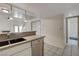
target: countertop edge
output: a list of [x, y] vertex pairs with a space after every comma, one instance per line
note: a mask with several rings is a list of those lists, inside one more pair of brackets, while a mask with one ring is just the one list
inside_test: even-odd
[[[7, 45], [0, 47], [0, 50], [6, 49], [11, 47], [15, 46], [26, 43], [39, 39], [46, 37], [44, 36], [40, 36], [38, 37], [31, 39], [33, 40], [28, 40], [27, 42], [27, 40], [20, 42]], [[31, 37], [30, 35], [29, 37]], [[27, 37], [28, 37], [28, 36], [27, 35]]]

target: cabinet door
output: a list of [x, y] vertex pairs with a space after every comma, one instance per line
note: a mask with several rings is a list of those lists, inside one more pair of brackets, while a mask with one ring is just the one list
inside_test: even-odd
[[27, 49], [21, 51], [13, 55], [14, 56], [31, 56], [31, 48], [27, 48]]
[[43, 43], [43, 39], [37, 39], [39, 40], [32, 41], [32, 55], [35, 56], [42, 56], [43, 54], [44, 48], [43, 50], [44, 46]]
[[25, 50], [23, 49], [31, 48], [31, 43], [29, 42], [30, 43], [26, 43], [14, 46], [11, 46], [5, 49], [1, 50], [0, 51], [0, 56], [8, 56], [13, 55], [19, 52], [20, 51]]

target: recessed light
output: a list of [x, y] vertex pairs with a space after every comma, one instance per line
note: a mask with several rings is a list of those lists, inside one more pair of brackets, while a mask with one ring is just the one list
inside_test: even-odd
[[9, 11], [5, 9], [2, 9], [2, 12], [9, 13]]
[[9, 9], [8, 11], [7, 8], [4, 7], [0, 7], [0, 12], [9, 13]]

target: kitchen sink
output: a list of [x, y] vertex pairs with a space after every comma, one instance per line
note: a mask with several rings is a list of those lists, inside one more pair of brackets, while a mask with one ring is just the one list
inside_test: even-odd
[[2, 41], [4, 42], [0, 42], [0, 47], [3, 46], [10, 44], [7, 42], [9, 41]]
[[0, 47], [11, 44], [20, 42], [26, 40], [22, 38], [17, 38], [19, 39], [15, 39], [3, 41], [0, 42]]
[[11, 44], [23, 41], [26, 39], [20, 38], [12, 40], [10, 40], [10, 42]]

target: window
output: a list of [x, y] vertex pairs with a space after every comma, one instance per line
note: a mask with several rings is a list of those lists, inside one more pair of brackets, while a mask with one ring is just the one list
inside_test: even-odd
[[18, 26], [15, 26], [14, 28], [15, 32], [20, 32], [18, 30]]
[[19, 32], [22, 32], [22, 26], [19, 26]]
[[14, 31], [17, 32], [22, 32], [22, 26], [14, 26]]

